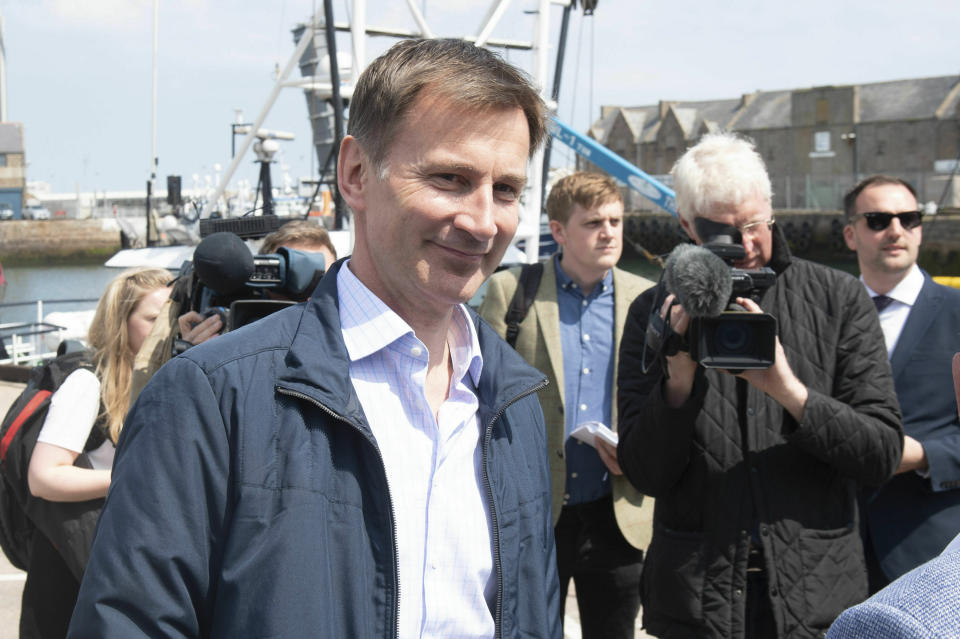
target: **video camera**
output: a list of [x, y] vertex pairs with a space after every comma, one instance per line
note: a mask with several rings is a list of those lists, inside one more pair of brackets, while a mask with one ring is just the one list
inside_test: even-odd
[[[194, 310], [206, 317], [216, 314], [221, 316], [225, 332], [233, 330], [308, 298], [325, 272], [326, 264], [322, 253], [307, 252], [281, 246], [274, 254], [253, 255], [238, 233], [223, 229], [205, 236], [195, 250], [192, 261], [184, 262], [177, 282], [171, 294], [172, 299], [180, 304], [181, 311]], [[177, 339], [173, 346], [173, 355], [185, 351], [191, 344]], [[220, 228], [233, 220], [218, 220]]]
[[707, 238], [702, 246], [721, 259], [728, 268], [732, 287], [726, 306], [718, 315], [692, 317], [687, 336], [687, 340], [691, 357], [706, 368], [719, 368], [737, 370], [768, 368], [774, 364], [777, 329], [777, 319], [766, 313], [750, 313], [734, 301], [737, 297], [748, 297], [759, 303], [762, 294], [776, 282], [776, 273], [768, 267], [753, 269], [740, 269], [733, 266], [734, 262], [745, 257], [741, 234], [735, 227], [722, 225], [703, 218], [695, 218], [694, 223], [699, 238]]
[[661, 300], [652, 307], [646, 338], [647, 346], [658, 354], [672, 354], [682, 348], [689, 350], [690, 357], [706, 368], [719, 368], [734, 371], [769, 368], [774, 363], [777, 319], [766, 313], [751, 313], [735, 302], [736, 297], [748, 297], [759, 303], [762, 294], [776, 282], [776, 274], [771, 268], [741, 269], [732, 265], [745, 256], [741, 233], [737, 228], [696, 217], [694, 224], [698, 237], [705, 239], [702, 248], [687, 244], [677, 246], [667, 259], [663, 277], [667, 294], [672, 292], [691, 319], [685, 341], [671, 331], [668, 323], [660, 317]]

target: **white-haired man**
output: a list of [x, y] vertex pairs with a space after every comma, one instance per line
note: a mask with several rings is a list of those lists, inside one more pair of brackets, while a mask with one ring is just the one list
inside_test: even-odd
[[[857, 528], [856, 485], [877, 485], [893, 475], [901, 456], [902, 430], [889, 367], [875, 310], [855, 277], [793, 257], [772, 218], [770, 181], [762, 160], [749, 141], [727, 134], [709, 135], [677, 161], [673, 173], [682, 227], [696, 244], [704, 244], [701, 219], [727, 226], [726, 232], [741, 236], [746, 255], [733, 265], [741, 269], [772, 268], [776, 280], [757, 300], [737, 297], [737, 303], [753, 312], [766, 311], [779, 322], [772, 367], [735, 374], [702, 366], [682, 349], [643, 371], [646, 328], [651, 312], [668, 313], [670, 297], [661, 307], [662, 287], [644, 292], [630, 308], [624, 331], [619, 371], [620, 465], [635, 487], [657, 499], [653, 540], [647, 555], [642, 584], [645, 626], [653, 635], [671, 637], [819, 637], [843, 609], [867, 596], [863, 552]], [[690, 319], [680, 306], [671, 309], [669, 322], [678, 334], [685, 335]]]

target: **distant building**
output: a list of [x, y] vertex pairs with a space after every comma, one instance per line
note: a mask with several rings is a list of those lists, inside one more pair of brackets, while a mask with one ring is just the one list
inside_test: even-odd
[[0, 122], [0, 203], [10, 204], [13, 208], [15, 217], [20, 218], [22, 214], [25, 180], [25, 156], [22, 123]]
[[[633, 107], [604, 106], [589, 135], [648, 173], [666, 178], [675, 160], [705, 133], [723, 130], [736, 132], [752, 138], [767, 164], [773, 183], [775, 209], [839, 209], [842, 196], [862, 176], [883, 172], [903, 177], [917, 185], [921, 201], [939, 201], [946, 192], [945, 207], [960, 207], [960, 181], [956, 169], [960, 156], [960, 75], [866, 84], [751, 93], [732, 99], [689, 102], [662, 101], [657, 105]], [[638, 211], [652, 208], [649, 202], [631, 191], [627, 207]], [[580, 159], [581, 169], [590, 166]]]

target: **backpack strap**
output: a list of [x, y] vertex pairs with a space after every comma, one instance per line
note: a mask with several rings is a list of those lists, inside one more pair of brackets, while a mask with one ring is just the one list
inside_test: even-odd
[[530, 264], [523, 264], [515, 292], [505, 315], [506, 331], [505, 340], [514, 349], [519, 331], [519, 325], [526, 316], [536, 296], [544, 268], [543, 263], [537, 262]]

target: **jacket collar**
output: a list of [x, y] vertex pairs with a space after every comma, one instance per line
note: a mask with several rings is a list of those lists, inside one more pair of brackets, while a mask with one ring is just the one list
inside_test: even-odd
[[775, 222], [772, 229], [772, 249], [771, 258], [767, 266], [774, 270], [779, 277], [789, 266], [793, 258], [786, 238], [783, 232]]
[[[350, 421], [367, 429], [366, 420], [349, 376], [349, 358], [340, 327], [337, 275], [345, 260], [341, 258], [329, 268], [307, 303], [277, 376], [277, 384], [281, 387], [303, 394]], [[484, 365], [477, 388], [481, 417], [486, 425], [496, 412], [513, 399], [531, 391], [543, 382], [544, 376], [529, 365], [470, 309], [469, 316], [475, 327]]]

